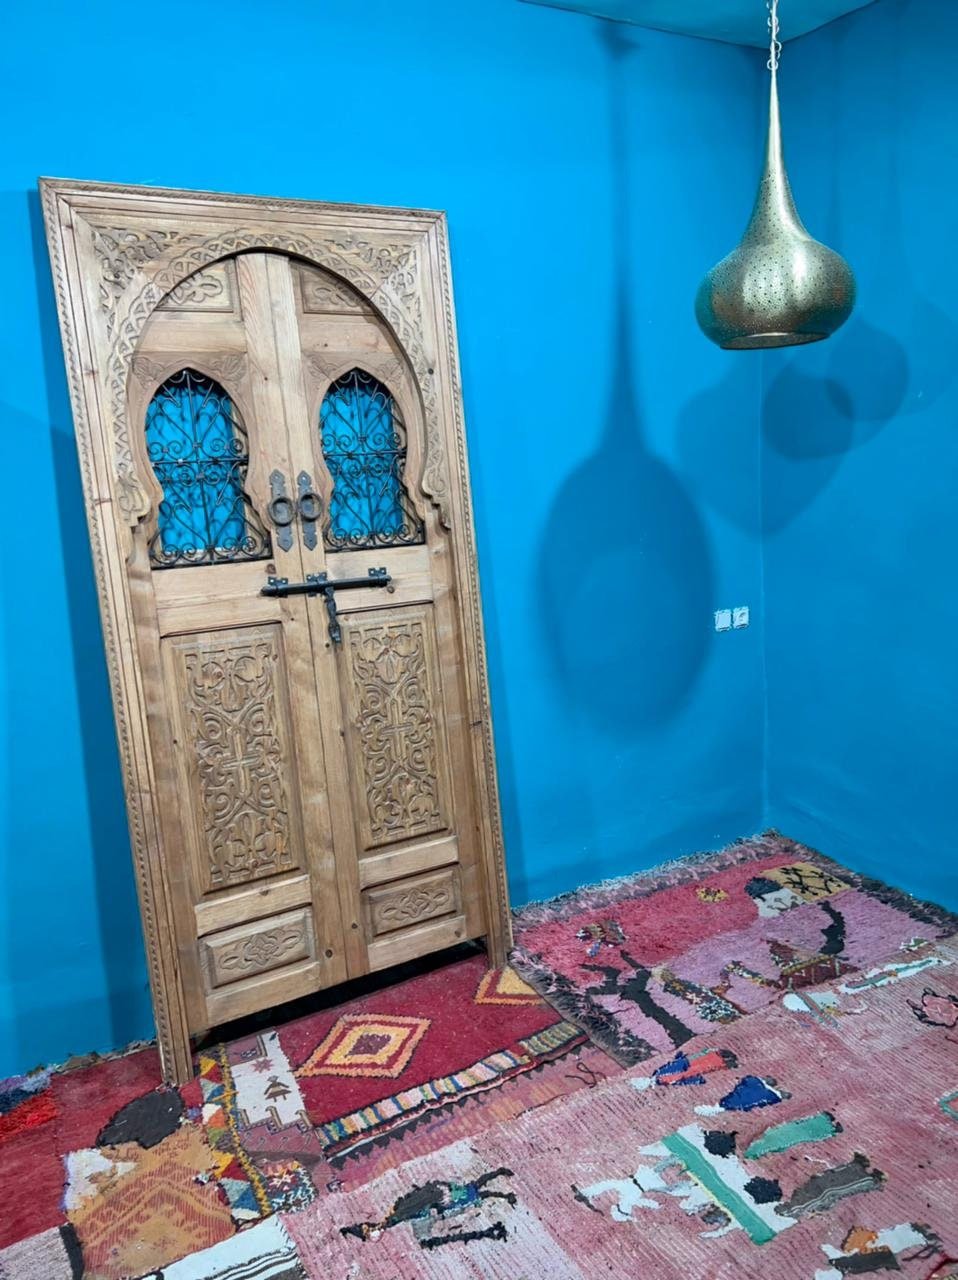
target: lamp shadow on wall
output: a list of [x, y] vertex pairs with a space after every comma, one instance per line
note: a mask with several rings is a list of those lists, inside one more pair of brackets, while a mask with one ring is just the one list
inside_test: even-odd
[[[613, 23], [604, 23], [601, 37], [609, 60], [611, 153], [615, 181], [612, 243], [616, 276], [616, 294], [612, 319], [613, 358], [598, 447], [562, 482], [546, 522], [540, 557], [541, 612], [547, 646], [564, 695], [577, 703], [585, 721], [607, 734], [633, 740], [637, 732], [654, 730], [673, 719], [690, 697], [706, 653], [713, 591], [710, 549], [699, 514], [673, 470], [650, 450], [645, 439], [634, 358], [636, 310], [641, 306], [634, 287], [630, 245], [635, 233], [628, 194], [630, 161], [625, 110], [625, 78], [638, 47]], [[585, 414], [581, 431], [590, 435], [596, 422]]]
[[38, 305], [49, 420], [69, 632], [63, 643], [64, 656], [72, 660], [80, 727], [98, 920], [78, 924], [79, 932], [93, 938], [98, 930], [106, 990], [85, 993], [90, 1006], [99, 1015], [106, 1004], [111, 1028], [109, 1045], [76, 1045], [76, 1052], [119, 1046], [150, 1031], [149, 999], [116, 737], [78, 459], [39, 195], [28, 191], [27, 198], [36, 273]]

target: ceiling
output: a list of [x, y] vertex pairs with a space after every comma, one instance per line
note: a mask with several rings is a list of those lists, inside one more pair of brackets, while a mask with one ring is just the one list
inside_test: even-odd
[[[739, 44], [764, 47], [768, 44], [767, 13], [764, 0], [524, 0], [529, 3], [564, 9], [666, 31], [714, 39]], [[874, 0], [781, 0], [779, 11], [782, 40], [794, 39], [868, 4]]]

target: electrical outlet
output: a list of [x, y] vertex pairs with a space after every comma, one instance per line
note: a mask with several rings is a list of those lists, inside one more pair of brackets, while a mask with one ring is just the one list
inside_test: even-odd
[[715, 630], [718, 632], [726, 631], [732, 629], [732, 609], [722, 609], [716, 610], [714, 614], [714, 620]]
[[732, 608], [732, 627], [735, 629], [741, 629], [749, 626], [750, 615], [748, 606], [741, 606]]

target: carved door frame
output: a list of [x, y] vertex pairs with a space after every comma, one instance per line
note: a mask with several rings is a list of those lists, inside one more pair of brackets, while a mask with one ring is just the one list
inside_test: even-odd
[[40, 183], [92, 545], [162, 1069], [167, 1080], [184, 1080], [191, 1074], [191, 1053], [156, 799], [154, 760], [147, 725], [147, 696], [137, 653], [134, 614], [125, 564], [133, 549], [132, 529], [150, 513], [150, 494], [128, 417], [128, 378], [143, 326], [163, 298], [195, 271], [241, 252], [268, 249], [310, 262], [345, 279], [374, 307], [407, 356], [417, 384], [425, 427], [421, 485], [451, 537], [456, 577], [456, 601], [466, 658], [464, 673], [480, 836], [486, 934], [492, 964], [503, 964], [511, 936], [450, 273], [446, 219], [443, 212], [285, 200], [41, 178]]

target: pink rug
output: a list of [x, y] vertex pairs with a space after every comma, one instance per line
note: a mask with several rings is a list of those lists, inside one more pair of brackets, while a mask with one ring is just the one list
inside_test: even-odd
[[720, 853], [681, 860], [665, 868], [527, 907], [518, 914], [512, 966], [567, 1019], [583, 1028], [600, 1047], [624, 1065], [636, 1064], [660, 1052], [680, 1047], [699, 1034], [730, 1025], [777, 999], [781, 993], [860, 972], [918, 938], [930, 940], [958, 931], [958, 917], [849, 870], [784, 837], [771, 833], [739, 843]]
[[897, 959], [805, 992], [780, 992], [757, 1014], [689, 1041], [682, 1055], [661, 1055], [589, 1092], [582, 1092], [394, 1169], [355, 1191], [331, 1195], [283, 1221], [310, 1277], [361, 1276], [365, 1280], [518, 1280], [607, 1280], [623, 1276], [645, 1280], [825, 1280], [897, 1274], [908, 1280], [951, 1276], [958, 1249], [955, 1188], [958, 1171], [958, 946], [946, 941], [906, 950]]

